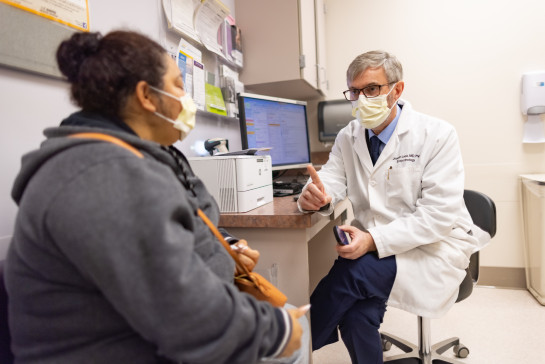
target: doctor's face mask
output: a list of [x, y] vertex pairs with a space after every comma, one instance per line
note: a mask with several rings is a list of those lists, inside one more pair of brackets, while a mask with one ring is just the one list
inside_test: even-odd
[[352, 102], [352, 116], [356, 117], [364, 128], [373, 129], [377, 127], [385, 121], [390, 114], [392, 109], [396, 104], [396, 102], [393, 103], [392, 107], [388, 107], [388, 102], [387, 98], [394, 89], [397, 84], [397, 82], [387, 94], [380, 95], [372, 98], [368, 98], [360, 93], [358, 100]]
[[150, 88], [162, 94], [177, 100], [181, 103], [183, 109], [178, 116], [176, 120], [171, 119], [155, 111], [154, 114], [164, 119], [173, 124], [174, 128], [175, 128], [181, 131], [180, 140], [183, 140], [189, 133], [193, 129], [195, 125], [196, 106], [192, 98], [187, 94], [181, 97], [177, 97], [169, 93], [162, 90], [156, 88], [150, 85]]

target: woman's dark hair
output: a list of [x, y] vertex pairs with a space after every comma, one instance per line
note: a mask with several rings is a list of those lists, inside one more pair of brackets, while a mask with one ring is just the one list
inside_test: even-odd
[[56, 55], [59, 68], [71, 84], [71, 96], [73, 101], [85, 111], [97, 112], [107, 116], [120, 117], [121, 110], [125, 106], [128, 96], [133, 93], [138, 82], [143, 80], [158, 88], [162, 87], [162, 78], [166, 71], [165, 50], [156, 42], [141, 34], [129, 31], [113, 31], [102, 37], [100, 33], [76, 33], [60, 44]]

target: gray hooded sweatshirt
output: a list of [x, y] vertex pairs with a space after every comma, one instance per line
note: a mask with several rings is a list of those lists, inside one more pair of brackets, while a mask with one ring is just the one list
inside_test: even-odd
[[[290, 328], [287, 313], [239, 292], [233, 284], [234, 262], [196, 213], [200, 207], [216, 226], [220, 218], [217, 205], [202, 183], [192, 172], [183, 154], [137, 137], [128, 127], [96, 115], [80, 112], [69, 117], [61, 127], [45, 130], [47, 139], [39, 149], [23, 156], [21, 171], [14, 184], [12, 195], [19, 207], [15, 228], [6, 263], [6, 283], [9, 295], [9, 321], [16, 363], [23, 364], [139, 364], [149, 363], [250, 364], [283, 350]], [[66, 137], [79, 132], [100, 132], [116, 136], [135, 147], [145, 155], [143, 159], [117, 145], [103, 141]]]

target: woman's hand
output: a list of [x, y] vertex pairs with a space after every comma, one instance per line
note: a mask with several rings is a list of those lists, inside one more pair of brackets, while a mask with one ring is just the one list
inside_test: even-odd
[[298, 318], [302, 317], [310, 308], [310, 304], [303, 306], [293, 309], [287, 309], [291, 319], [292, 329], [292, 333], [290, 338], [283, 352], [278, 357], [290, 357], [295, 351], [301, 347], [301, 339], [303, 332], [303, 330], [298, 320]]
[[362, 256], [371, 251], [376, 251], [376, 246], [374, 240], [372, 236], [369, 232], [361, 230], [355, 227], [348, 225], [342, 225], [338, 227], [344, 231], [348, 233], [351, 239], [350, 244], [346, 245], [338, 245], [337, 243], [336, 249], [339, 255], [340, 256], [347, 259], [356, 259]]
[[[251, 272], [257, 264], [259, 259], [260, 254], [259, 251], [250, 248], [248, 245], [246, 240], [241, 239], [236, 243], [230, 246], [237, 253], [240, 260], [243, 265]], [[238, 275], [242, 273], [237, 266], [235, 273]]]

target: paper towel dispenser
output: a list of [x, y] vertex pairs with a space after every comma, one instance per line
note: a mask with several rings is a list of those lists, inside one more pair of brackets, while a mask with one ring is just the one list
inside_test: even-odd
[[522, 78], [521, 97], [521, 110], [523, 114], [528, 115], [545, 114], [545, 71], [536, 71], [523, 74]]
[[535, 71], [522, 74], [521, 95], [521, 112], [528, 117], [524, 127], [523, 143], [545, 143], [545, 129], [540, 115], [545, 113], [545, 71]]
[[318, 119], [319, 141], [324, 142], [334, 142], [338, 132], [347, 125], [350, 121], [356, 119], [352, 115], [352, 106], [350, 102], [344, 99], [334, 100], [322, 101], [318, 103]]

